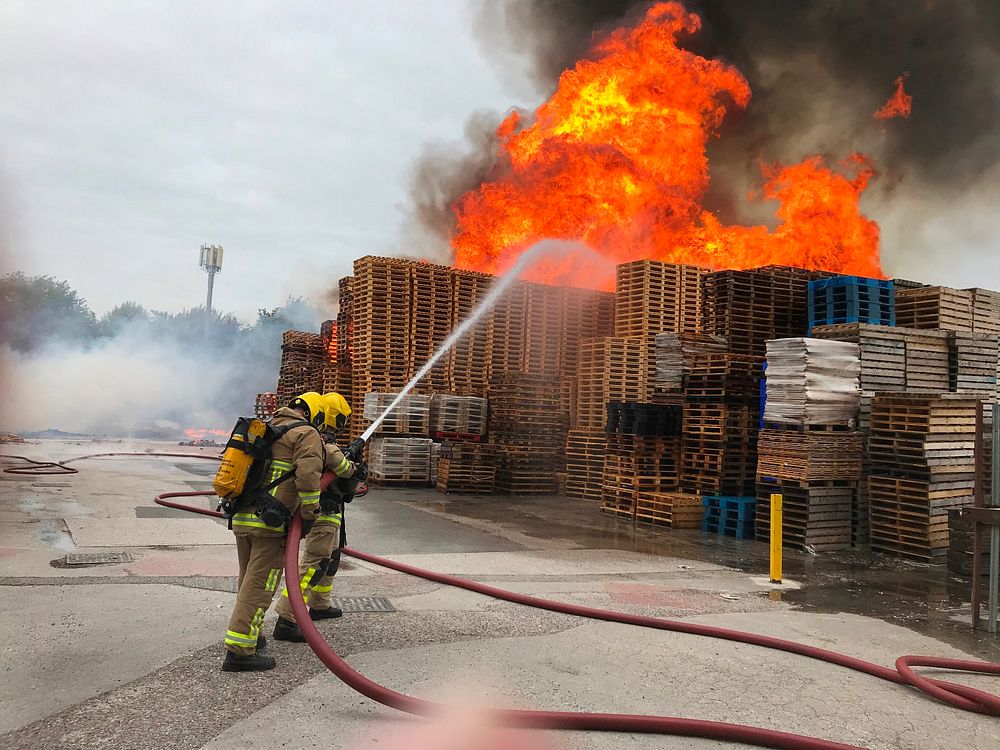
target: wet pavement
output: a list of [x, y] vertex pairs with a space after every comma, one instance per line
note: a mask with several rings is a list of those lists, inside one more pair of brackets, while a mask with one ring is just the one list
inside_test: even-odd
[[[10, 709], [0, 719], [0, 746], [13, 748], [230, 749], [270, 746], [343, 748], [386, 747], [389, 734], [414, 723], [352, 692], [328, 673], [304, 646], [272, 642], [268, 647], [279, 663], [274, 673], [236, 676], [220, 673], [221, 639], [235, 587], [235, 550], [212, 519], [179, 515], [151, 504], [154, 493], [206, 489], [214, 465], [208, 460], [150, 459], [79, 463], [81, 474], [40, 481], [0, 474], [0, 588], [6, 600], [0, 615], [0, 700]], [[942, 567], [921, 566], [858, 552], [821, 556], [786, 550], [784, 587], [767, 586], [768, 548], [764, 543], [637, 525], [601, 514], [592, 503], [556, 497], [453, 497], [426, 489], [374, 490], [347, 508], [348, 542], [358, 549], [534, 596], [631, 613], [700, 622], [789, 638], [889, 665], [903, 652], [998, 660], [998, 638], [969, 628], [968, 581], [949, 577]], [[389, 611], [361, 611], [320, 625], [326, 639], [366, 675], [411, 694], [463, 702], [467, 694], [482, 695], [486, 704], [687, 716], [778, 728], [881, 750], [932, 747], [994, 748], [1000, 745], [1000, 722], [943, 706], [913, 691], [801, 657], [714, 640], [585, 620], [513, 605], [350, 560], [343, 565], [333, 593], [345, 597], [386, 597]], [[743, 747], [697, 740], [608, 734], [546, 734], [538, 747], [594, 749]], [[62, 562], [69, 552], [126, 552], [122, 563], [76, 567]], [[27, 448], [40, 456], [82, 455], [101, 448], [53, 442]], [[996, 693], [996, 680], [971, 674], [960, 680]]]

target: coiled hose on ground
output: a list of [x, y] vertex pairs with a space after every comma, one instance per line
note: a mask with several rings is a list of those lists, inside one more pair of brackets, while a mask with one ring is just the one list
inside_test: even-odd
[[[346, 547], [344, 554], [406, 574], [523, 605], [588, 618], [735, 641], [788, 652], [832, 663], [902, 685], [910, 685], [949, 705], [977, 713], [1000, 716], [1000, 696], [967, 686], [917, 675], [913, 667], [926, 667], [1000, 675], [1000, 663], [908, 655], [898, 658], [893, 669], [828, 650], [768, 636], [688, 622], [633, 615], [536, 598], [449, 575], [427, 571]], [[687, 718], [634, 715], [494, 709], [484, 713], [500, 725], [528, 728], [656, 733], [697, 737], [773, 748], [831, 750], [855, 747], [850, 745], [764, 728]], [[446, 706], [403, 694], [376, 683], [350, 667], [326, 642], [310, 618], [300, 588], [298, 562], [302, 520], [296, 514], [290, 527], [285, 554], [285, 578], [289, 592], [300, 592], [288, 598], [309, 647], [334, 674], [353, 689], [379, 703], [414, 715], [433, 716], [448, 710]], [[160, 505], [214, 517], [223, 517], [219, 512], [170, 500], [178, 497], [213, 496], [212, 492], [179, 492], [159, 494], [154, 501]], [[76, 458], [71, 461], [107, 455], [158, 456], [211, 459], [216, 457], [193, 454], [136, 453], [132, 454], [98, 454]], [[74, 473], [74, 469], [58, 472], [52, 469], [68, 463], [35, 462], [42, 473]], [[324, 475], [324, 486], [332, 480], [333, 474]]]

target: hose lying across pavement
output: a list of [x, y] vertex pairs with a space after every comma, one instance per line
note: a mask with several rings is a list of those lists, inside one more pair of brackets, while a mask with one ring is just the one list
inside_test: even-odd
[[[683, 621], [640, 616], [546, 600], [439, 573], [427, 571], [346, 547], [344, 552], [350, 556], [404, 573], [523, 605], [588, 618], [735, 641], [793, 653], [839, 665], [899, 684], [913, 686], [950, 706], [973, 712], [1000, 717], [1000, 696], [966, 686], [921, 676], [912, 669], [917, 666], [1000, 675], [1000, 663], [917, 656], [901, 656], [893, 669], [828, 650], [773, 637]], [[841, 750], [855, 746], [770, 729], [712, 721], [656, 716], [495, 709], [484, 712], [486, 717], [501, 725], [528, 728], [637, 732], [690, 736], [725, 741], [736, 741], [763, 747], [814, 750]], [[301, 591], [298, 561], [302, 521], [297, 514], [291, 524], [285, 551], [285, 573], [287, 590], [296, 594], [288, 597], [296, 619], [310, 647], [332, 672], [352, 688], [378, 703], [415, 715], [430, 716], [446, 712], [446, 706], [399, 693], [368, 679], [348, 665], [325, 641], [309, 616]], [[213, 496], [212, 492], [179, 492], [159, 494], [154, 501], [163, 506], [221, 518], [219, 512], [169, 500], [176, 497]], [[96, 455], [164, 456], [211, 459], [206, 455], [141, 453]], [[40, 463], [38, 467], [50, 470], [38, 473], [70, 473], [51, 470], [64, 464]], [[324, 488], [334, 477], [328, 472], [324, 477]], [[94, 455], [71, 459], [77, 461]]]

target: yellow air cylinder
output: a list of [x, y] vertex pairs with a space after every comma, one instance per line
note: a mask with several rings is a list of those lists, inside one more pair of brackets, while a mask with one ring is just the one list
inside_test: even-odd
[[227, 500], [234, 499], [242, 493], [254, 461], [255, 449], [266, 433], [267, 425], [262, 420], [241, 418], [233, 432], [222, 456], [220, 465], [213, 483], [213, 489], [220, 498]]

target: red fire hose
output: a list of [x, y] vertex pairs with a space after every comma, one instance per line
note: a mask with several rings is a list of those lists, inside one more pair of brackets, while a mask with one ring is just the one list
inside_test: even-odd
[[[348, 548], [343, 551], [350, 556], [410, 575], [524, 605], [589, 618], [717, 638], [775, 649], [833, 663], [899, 684], [911, 685], [947, 704], [976, 713], [1000, 716], [1000, 696], [980, 690], [918, 675], [912, 669], [918, 666], [1000, 675], [999, 663], [906, 655], [897, 660], [895, 670], [846, 655], [774, 637], [687, 622], [632, 615], [541, 599], [438, 573], [427, 571]], [[486, 712], [488, 717], [502, 725], [529, 728], [638, 732], [692, 736], [776, 748], [830, 750], [855, 747], [835, 742], [762, 728], [718, 722], [670, 717], [496, 709]], [[431, 716], [447, 710], [445, 706], [403, 694], [377, 684], [349, 666], [326, 642], [310, 618], [301, 594], [298, 561], [302, 522], [296, 514], [289, 531], [285, 554], [286, 587], [297, 595], [288, 597], [296, 619], [311, 649], [334, 674], [352, 688], [379, 703], [414, 715]], [[167, 500], [174, 497], [211, 496], [210, 492], [163, 493], [154, 499], [159, 505], [221, 518], [219, 512]], [[324, 478], [323, 487], [334, 477], [328, 473]], [[213, 458], [185, 453], [184, 457]], [[157, 454], [139, 453], [143, 457]]]

